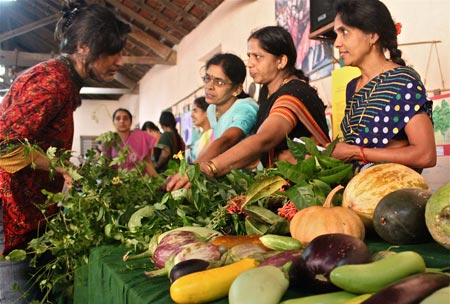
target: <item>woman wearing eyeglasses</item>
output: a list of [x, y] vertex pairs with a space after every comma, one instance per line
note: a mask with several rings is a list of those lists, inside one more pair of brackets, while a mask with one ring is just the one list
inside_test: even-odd
[[[220, 176], [230, 172], [231, 168], [238, 169], [243, 168], [260, 159], [264, 166], [269, 167], [277, 160], [284, 160], [295, 162], [287, 147], [286, 136], [292, 139], [296, 137], [313, 137], [319, 143], [324, 144], [329, 142], [324, 104], [317, 94], [316, 90], [309, 85], [308, 79], [301, 70], [297, 70], [295, 66], [297, 55], [296, 49], [291, 36], [284, 28], [277, 26], [270, 26], [259, 29], [251, 34], [247, 42], [248, 66], [250, 74], [256, 83], [262, 84], [259, 96], [260, 107], [258, 113], [256, 134], [250, 136], [240, 142], [219, 155], [202, 163], [200, 167], [201, 171], [212, 176]], [[170, 191], [183, 187], [189, 187], [189, 184], [173, 180], [167, 182], [166, 189]]]
[[220, 53], [215, 55], [207, 61], [205, 74], [202, 78], [205, 84], [205, 97], [206, 101], [209, 105], [207, 111], [209, 121], [214, 134], [213, 141], [202, 152], [196, 160], [197, 163], [205, 162], [222, 153], [239, 142], [244, 138], [250, 135], [254, 130], [258, 108], [256, 101], [247, 95], [243, 90], [243, 85], [246, 75], [246, 68], [244, 62], [236, 55], [229, 53]]
[[[213, 130], [213, 141], [203, 150], [195, 161], [195, 163], [207, 163], [213, 158], [224, 152], [254, 132], [258, 108], [256, 101], [243, 91], [243, 85], [246, 75], [246, 70], [245, 63], [236, 55], [229, 53], [220, 53], [215, 55], [207, 61], [205, 68], [205, 74], [202, 78], [205, 85], [204, 89], [206, 102], [209, 104], [207, 111], [208, 119]], [[189, 185], [189, 181], [186, 174], [182, 179], [178, 173], [169, 178], [167, 182], [168, 190], [178, 189]]]

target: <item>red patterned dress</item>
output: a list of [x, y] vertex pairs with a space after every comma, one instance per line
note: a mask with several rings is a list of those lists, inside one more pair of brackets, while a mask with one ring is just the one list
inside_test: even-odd
[[[82, 84], [82, 80], [65, 57], [42, 62], [26, 71], [17, 78], [4, 98], [0, 106], [0, 141], [15, 139], [28, 139], [30, 143], [38, 144], [45, 151], [51, 146], [60, 149], [71, 149], [74, 129], [73, 112], [82, 103], [79, 94]], [[55, 193], [62, 190], [63, 179], [60, 175], [50, 178], [48, 171], [34, 170], [29, 166], [13, 174], [8, 173], [0, 167], [0, 193], [5, 243], [4, 255], [14, 249], [25, 248], [30, 240], [37, 236], [37, 228], [42, 228], [45, 223], [43, 214], [35, 205], [42, 204], [46, 198], [41, 192], [42, 188]], [[55, 212], [55, 207], [51, 207], [47, 212], [46, 216]]]

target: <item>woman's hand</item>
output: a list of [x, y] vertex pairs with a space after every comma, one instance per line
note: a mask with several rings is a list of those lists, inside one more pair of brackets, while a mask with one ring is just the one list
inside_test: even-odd
[[[191, 187], [191, 185], [187, 175], [182, 176], [178, 173], [169, 177], [166, 181], [165, 187], [166, 191], [173, 191], [181, 188], [185, 188], [187, 189]], [[214, 174], [213, 170], [211, 166], [208, 162], [203, 162], [199, 164], [200, 171], [209, 176], [214, 176]]]
[[191, 187], [188, 177], [186, 174], [182, 177], [179, 173], [176, 173], [168, 178], [166, 182], [166, 191], [170, 192], [178, 189], [185, 188], [187, 189]]
[[62, 175], [64, 179], [64, 183], [68, 189], [71, 189], [72, 187], [72, 178], [68, 172], [64, 171], [62, 174]]
[[347, 163], [352, 161], [353, 160], [358, 160], [359, 158], [359, 146], [338, 142], [335, 147], [331, 155], [331, 156], [340, 160]]

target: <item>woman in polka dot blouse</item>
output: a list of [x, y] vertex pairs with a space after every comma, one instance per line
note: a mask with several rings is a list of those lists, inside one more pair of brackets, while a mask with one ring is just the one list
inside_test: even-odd
[[432, 101], [427, 98], [426, 91], [418, 73], [410, 67], [406, 66], [398, 48], [397, 38], [398, 30], [386, 6], [379, 1], [342, 0], [338, 4], [334, 27], [337, 37], [334, 44], [346, 66], [354, 66], [360, 68], [361, 74], [347, 85], [345, 115], [340, 125], [344, 141], [337, 144], [332, 156], [348, 162], [354, 162], [361, 167], [369, 163], [388, 162], [403, 164], [419, 171], [423, 168], [436, 166], [436, 150], [432, 118]]

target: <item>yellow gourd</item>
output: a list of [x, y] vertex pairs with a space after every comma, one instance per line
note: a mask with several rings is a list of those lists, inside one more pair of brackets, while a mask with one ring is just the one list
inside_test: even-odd
[[342, 206], [351, 209], [359, 215], [365, 224], [366, 229], [373, 229], [373, 216], [375, 208], [384, 196], [399, 189], [411, 188], [426, 189], [430, 189], [423, 176], [414, 170], [404, 165], [392, 163], [384, 163], [375, 165], [364, 170], [354, 176], [346, 186], [343, 195]]
[[364, 240], [365, 234], [365, 228], [363, 222], [356, 213], [349, 209], [339, 206], [333, 207], [332, 202], [334, 195], [344, 187], [339, 185], [330, 192], [323, 206], [313, 206], [302, 209], [295, 214], [290, 223], [290, 232], [292, 237], [300, 241], [303, 246], [304, 247], [316, 237], [324, 234], [337, 233], [341, 233], [353, 236], [362, 240]]
[[246, 258], [237, 262], [227, 265], [202, 271], [189, 274], [178, 278], [170, 287], [170, 296], [175, 303], [205, 303], [217, 300], [227, 295], [232, 283], [237, 276], [246, 270], [254, 268], [258, 266], [259, 262], [250, 258]]

